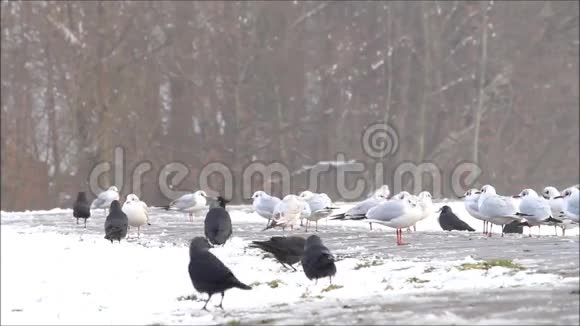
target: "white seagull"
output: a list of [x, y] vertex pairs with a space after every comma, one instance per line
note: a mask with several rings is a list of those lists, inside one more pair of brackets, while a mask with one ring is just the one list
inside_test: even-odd
[[464, 206], [466, 210], [471, 216], [475, 218], [483, 221], [483, 234], [487, 236], [488, 230], [488, 219], [483, 215], [479, 211], [479, 205], [478, 207], [479, 198], [481, 194], [478, 189], [469, 189], [464, 195], [458, 197], [464, 199]]
[[147, 204], [139, 199], [137, 195], [133, 194], [129, 194], [126, 199], [122, 207], [122, 211], [127, 215], [129, 227], [137, 227], [138, 237], [140, 236], [140, 226], [145, 224], [150, 225], [148, 210]]
[[[339, 214], [332, 216], [334, 220], [340, 220], [344, 219], [355, 220], [359, 220], [364, 219], [367, 212], [372, 208], [386, 201], [387, 199], [384, 194], [375, 192], [372, 196], [358, 203], [354, 206], [349, 209], [344, 213]], [[370, 230], [372, 230], [372, 223], [369, 222]]]
[[[505, 225], [517, 220], [521, 220], [523, 214], [518, 212], [513, 198], [509, 197], [498, 196], [495, 189], [492, 185], [485, 185], [481, 188], [481, 192], [478, 203], [479, 212], [489, 220], [492, 224]], [[493, 225], [491, 225], [489, 231], [488, 236], [492, 236], [492, 231]], [[502, 226], [502, 236], [504, 235]]]
[[203, 190], [199, 190], [193, 193], [186, 194], [171, 202], [168, 206], [164, 208], [167, 210], [176, 210], [184, 212], [189, 214], [189, 221], [193, 222], [193, 214], [197, 213], [204, 209], [207, 203], [206, 197], [208, 198], [207, 194]]
[[552, 213], [549, 202], [544, 198], [539, 197], [537, 193], [532, 189], [528, 189], [524, 189], [517, 195], [513, 197], [518, 198], [522, 198], [522, 199], [519, 205], [519, 212], [526, 215], [525, 219], [527, 223], [526, 224], [529, 228], [529, 237], [531, 237], [531, 228], [534, 226], [538, 226], [539, 230], [542, 224], [546, 224], [550, 222], [557, 223], [562, 222], [551, 217]]
[[333, 207], [332, 201], [328, 195], [324, 193], [314, 193], [310, 191], [303, 191], [299, 196], [304, 200], [309, 208], [310, 214], [304, 217], [307, 219], [306, 229], [306, 233], [310, 221], [315, 222], [316, 228], [317, 232], [317, 226], [318, 220], [328, 217], [336, 207]]
[[305, 209], [306, 202], [301, 199], [295, 195], [290, 194], [285, 196], [281, 202], [277, 204], [275, 208], [272, 222], [264, 230], [278, 226], [282, 226], [284, 230], [286, 226], [290, 226], [292, 230], [295, 223], [300, 220], [301, 214], [308, 212]]
[[566, 218], [575, 223], [580, 223], [580, 218], [579, 193], [580, 191], [576, 186], [565, 189], [560, 196], [556, 198], [564, 198], [564, 202], [562, 208], [562, 213], [560, 217]]
[[101, 208], [105, 210], [105, 215], [107, 215], [107, 210], [110, 206], [113, 201], [115, 200], [119, 200], [119, 192], [117, 187], [115, 186], [111, 186], [105, 191], [100, 193], [93, 201], [91, 205], [91, 209], [97, 209]]
[[[427, 218], [432, 215], [435, 211], [432, 201], [432, 197], [430, 193], [427, 191], [423, 191], [417, 196], [420, 207], [421, 206], [423, 213], [421, 218], [414, 224], [412, 225], [413, 229], [413, 231], [416, 231], [416, 223], [422, 220]], [[399, 198], [406, 198], [407, 194], [398, 194], [402, 197]]]
[[402, 238], [402, 229], [407, 228], [414, 224], [424, 216], [424, 209], [423, 209], [415, 196], [411, 196], [405, 199], [395, 199], [384, 202], [372, 208], [367, 212], [366, 217], [369, 221], [387, 226], [396, 229], [397, 239], [397, 245], [405, 245]]
[[268, 195], [265, 191], [256, 191], [252, 196], [253, 201], [252, 205], [254, 209], [255, 213], [264, 218], [267, 219], [267, 225], [269, 224], [271, 219], [273, 218], [274, 210], [277, 204], [281, 202], [281, 199], [277, 198], [278, 197]]

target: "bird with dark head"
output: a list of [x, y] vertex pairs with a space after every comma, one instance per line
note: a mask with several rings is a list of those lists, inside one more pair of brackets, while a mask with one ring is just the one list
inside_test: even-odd
[[221, 301], [218, 307], [223, 309], [222, 305], [225, 293], [225, 291], [233, 288], [237, 288], [250, 291], [251, 287], [239, 281], [234, 275], [231, 270], [227, 267], [215, 256], [209, 251], [210, 243], [204, 237], [197, 237], [191, 240], [189, 251], [190, 259], [188, 269], [190, 278], [196, 291], [209, 294], [202, 309], [207, 310], [207, 305], [212, 296], [217, 293], [221, 293]]
[[220, 196], [215, 200], [220, 206], [210, 208], [206, 216], [204, 223], [204, 229], [206, 238], [214, 245], [223, 245], [229, 239], [232, 234], [232, 225], [230, 216], [225, 207], [229, 201]]
[[105, 239], [110, 240], [112, 244], [114, 239], [120, 242], [121, 239], [126, 237], [128, 228], [128, 219], [126, 214], [122, 211], [121, 206], [118, 200], [112, 200], [109, 210], [109, 213], [105, 221]]
[[440, 214], [438, 220], [440, 225], [443, 230], [448, 231], [456, 230], [463, 231], [469, 231], [471, 232], [476, 231], [466, 223], [458, 218], [453, 212], [449, 206], [445, 205], [439, 209]]
[[85, 192], [78, 192], [77, 198], [73, 206], [73, 215], [76, 219], [77, 225], [81, 217], [84, 221], [84, 226], [86, 229], [86, 223], [87, 219], [91, 216], [90, 209], [90, 204], [87, 200]]
[[297, 236], [293, 236], [285, 237], [275, 236], [266, 241], [253, 241], [250, 247], [253, 248], [257, 248], [270, 253], [285, 267], [287, 263], [295, 272], [296, 270], [292, 265], [299, 262], [304, 252], [305, 242], [306, 242], [304, 238]]
[[305, 243], [303, 257], [302, 255], [301, 261], [303, 268], [305, 274], [309, 280], [316, 279], [316, 283], [319, 278], [330, 277], [330, 284], [332, 284], [332, 278], [336, 273], [335, 259], [327, 247], [323, 245], [322, 240], [317, 235], [313, 235], [308, 237]]

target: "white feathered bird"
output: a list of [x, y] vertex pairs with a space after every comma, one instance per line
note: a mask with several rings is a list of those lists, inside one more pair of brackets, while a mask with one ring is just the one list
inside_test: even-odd
[[140, 236], [140, 227], [145, 224], [150, 225], [150, 223], [147, 204], [139, 199], [137, 195], [133, 194], [129, 194], [126, 199], [122, 207], [122, 211], [127, 215], [129, 227], [137, 227], [138, 237]]
[[105, 215], [107, 215], [107, 210], [110, 206], [113, 201], [115, 200], [119, 200], [119, 192], [117, 187], [115, 186], [111, 186], [105, 191], [100, 193], [93, 201], [91, 205], [91, 209], [97, 209], [101, 208], [105, 210]]

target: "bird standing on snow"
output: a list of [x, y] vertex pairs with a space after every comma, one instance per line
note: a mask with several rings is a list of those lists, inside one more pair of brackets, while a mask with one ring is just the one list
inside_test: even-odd
[[220, 196], [217, 199], [218, 207], [214, 207], [209, 210], [206, 216], [204, 224], [205, 234], [206, 238], [214, 245], [223, 245], [229, 238], [232, 234], [232, 225], [230, 216], [225, 207], [229, 201]]
[[221, 293], [221, 301], [218, 307], [223, 309], [222, 305], [226, 289], [237, 288], [245, 290], [250, 290], [251, 288], [237, 279], [233, 274], [230, 269], [225, 266], [220, 260], [209, 251], [210, 245], [206, 239], [202, 237], [196, 237], [191, 241], [189, 250], [190, 260], [188, 268], [190, 278], [196, 291], [209, 294], [205, 304], [202, 309], [207, 310], [206, 306], [213, 295], [217, 293]]
[[131, 227], [137, 227], [138, 231], [138, 238], [140, 235], [140, 226], [145, 224], [150, 225], [148, 211], [148, 207], [146, 203], [142, 201], [134, 194], [129, 194], [126, 198], [122, 208], [123, 212], [127, 215], [128, 221], [128, 225]]
[[441, 207], [439, 211], [440, 213], [438, 220], [440, 225], [443, 230], [448, 231], [456, 230], [461, 231], [469, 231], [471, 232], [476, 231], [468, 225], [468, 224], [461, 220], [454, 214], [452, 210], [449, 206], [446, 205]]
[[93, 201], [91, 205], [91, 209], [97, 209], [101, 208], [104, 209], [105, 214], [107, 214], [107, 208], [109, 208], [111, 204], [114, 200], [119, 200], [119, 192], [117, 187], [115, 186], [111, 186], [105, 191], [100, 193]]
[[[357, 220], [364, 219], [367, 212], [372, 208], [386, 201], [387, 199], [384, 194], [375, 192], [372, 196], [358, 203], [344, 213], [331, 216], [335, 220], [340, 220], [344, 219]], [[372, 223], [369, 223], [370, 227], [370, 230], [372, 230]]]
[[281, 202], [277, 204], [274, 210], [274, 214], [273, 219], [270, 224], [266, 229], [272, 228], [278, 226], [284, 227], [289, 226], [293, 231], [293, 226], [300, 218], [305, 209], [306, 202], [299, 198], [298, 196], [289, 194], [285, 196]]
[[286, 264], [296, 271], [296, 270], [292, 265], [299, 262], [304, 252], [305, 242], [304, 238], [297, 236], [281, 237], [277, 236], [273, 237], [266, 241], [252, 241], [251, 248], [257, 248], [270, 253], [286, 268]]
[[337, 270], [335, 264], [335, 260], [329, 249], [322, 244], [322, 240], [316, 235], [312, 235], [305, 241], [304, 252], [301, 261], [303, 268], [305, 274], [309, 280], [315, 279], [316, 283], [319, 278], [329, 277], [331, 285], [332, 283], [332, 278], [336, 273]]
[[425, 212], [418, 199], [416, 196], [410, 196], [404, 199], [391, 200], [376, 206], [367, 213], [367, 218], [375, 223], [378, 223], [393, 228], [397, 229], [397, 245], [406, 245], [402, 238], [402, 229], [407, 228], [413, 225], [418, 221], [423, 218]]
[[[559, 191], [553, 186], [548, 186], [543, 189], [542, 196], [548, 201], [551, 211], [553, 218], [560, 219], [560, 215], [562, 211], [563, 203], [563, 198], [556, 198], [561, 195]], [[557, 229], [559, 226], [562, 230], [562, 235], [565, 236], [565, 230], [569, 228], [573, 228], [578, 226], [568, 220], [563, 220], [561, 224], [554, 225], [555, 231], [556, 236], [557, 234]]]
[[328, 195], [324, 193], [315, 193], [308, 191], [304, 191], [298, 196], [305, 201], [310, 210], [310, 214], [305, 218], [307, 219], [306, 230], [310, 221], [314, 221], [316, 226], [316, 232], [318, 220], [328, 217], [336, 207], [333, 207], [332, 201]]
[[186, 194], [171, 202], [168, 206], [164, 207], [167, 210], [176, 210], [184, 212], [189, 214], [189, 221], [193, 223], [193, 215], [199, 212], [204, 209], [207, 203], [207, 195], [203, 190], [199, 190], [190, 194]]
[[90, 216], [90, 205], [87, 200], [85, 192], [78, 192], [77, 198], [73, 206], [73, 215], [76, 219], [77, 225], [78, 223], [79, 218], [83, 218], [84, 222], [84, 226], [86, 229], [86, 221]]
[[480, 196], [478, 200], [478, 204], [479, 212], [492, 224], [489, 229], [488, 236], [491, 237], [492, 233], [493, 224], [502, 225], [502, 237], [503, 235], [503, 226], [514, 221], [520, 221], [525, 214], [518, 212], [514, 201], [510, 196], [510, 198], [497, 195], [495, 188], [490, 185], [484, 185], [480, 191]]
[[479, 198], [481, 194], [478, 189], [471, 189], [466, 191], [464, 195], [458, 197], [464, 199], [464, 206], [466, 210], [471, 216], [475, 218], [483, 221], [483, 234], [487, 236], [488, 230], [487, 232], [488, 222], [487, 217], [483, 216], [479, 211]]
[[422, 191], [418, 196], [419, 203], [421, 208], [422, 208], [422, 215], [420, 219], [411, 227], [413, 227], [413, 231], [416, 231], [416, 223], [429, 217], [433, 213], [435, 213], [434, 207], [432, 201], [432, 195], [427, 191]]
[[256, 191], [252, 196], [253, 201], [252, 205], [256, 213], [267, 220], [267, 227], [273, 217], [275, 206], [282, 201], [278, 197], [268, 195], [265, 191]]
[[114, 239], [120, 242], [121, 239], [126, 237], [127, 233], [128, 225], [128, 219], [126, 214], [122, 211], [121, 206], [118, 200], [113, 200], [110, 207], [108, 216], [105, 221], [105, 239], [110, 240], [112, 244]]
[[531, 228], [538, 225], [539, 233], [541, 224], [556, 223], [561, 223], [561, 221], [551, 217], [552, 212], [549, 203], [546, 199], [539, 197], [533, 189], [525, 189], [513, 198], [522, 198], [522, 199], [519, 205], [519, 211], [524, 214], [526, 214], [524, 225], [529, 227], [529, 237], [531, 237]]
[[556, 198], [563, 198], [564, 202], [562, 206], [562, 213], [560, 217], [567, 219], [575, 223], [580, 223], [580, 215], [579, 196], [580, 190], [575, 186], [568, 188], [564, 190], [561, 196]]

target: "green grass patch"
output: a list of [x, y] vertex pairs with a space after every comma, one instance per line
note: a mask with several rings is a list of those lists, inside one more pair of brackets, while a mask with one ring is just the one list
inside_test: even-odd
[[191, 295], [183, 296], [178, 297], [177, 300], [180, 301], [196, 301], [198, 299], [196, 295], [194, 294]]
[[408, 279], [407, 278], [407, 283], [419, 283], [417, 284], [426, 283], [430, 281], [428, 280], [426, 280], [420, 279], [416, 277], [412, 277]]
[[320, 292], [327, 292], [338, 289], [343, 288], [343, 286], [341, 285], [332, 284], [327, 287], [321, 290], [323, 291]]
[[238, 320], [231, 320], [226, 323], [227, 326], [237, 326], [242, 325], [240, 321]]
[[383, 264], [384, 263], [380, 260], [374, 260], [370, 261], [366, 261], [358, 263], [357, 264], [354, 268], [356, 270], [362, 269], [363, 268], [367, 268], [373, 266], [379, 266]]
[[491, 260], [477, 263], [466, 263], [456, 267], [461, 271], [468, 270], [472, 270], [476, 269], [483, 270], [488, 270], [493, 267], [498, 266], [510, 269], [521, 270], [525, 270], [525, 268], [518, 264], [514, 263], [510, 260], [500, 259], [495, 259]]
[[273, 288], [277, 288], [281, 285], [279, 284], [283, 284], [284, 283], [280, 280], [276, 279], [271, 281], [270, 281], [266, 283], [269, 287]]

